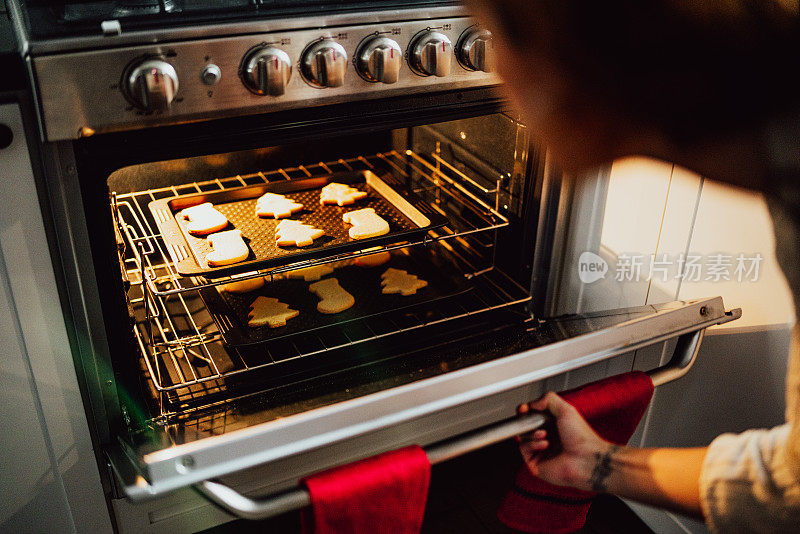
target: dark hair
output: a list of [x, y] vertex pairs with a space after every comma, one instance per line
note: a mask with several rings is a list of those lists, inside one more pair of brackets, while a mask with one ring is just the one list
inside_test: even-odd
[[581, 87], [589, 88], [596, 97], [634, 118], [653, 123], [677, 142], [691, 142], [698, 133], [697, 124], [703, 124], [703, 134], [746, 128], [796, 104], [800, 98], [800, 60], [795, 56], [800, 50], [798, 20], [769, 0], [708, 0], [701, 2], [678, 0], [608, 0], [603, 2], [560, 0], [486, 0], [479, 3], [480, 9], [487, 10], [496, 28], [516, 53], [525, 54], [531, 44], [540, 45], [537, 27], [547, 27], [546, 45], [568, 75]]

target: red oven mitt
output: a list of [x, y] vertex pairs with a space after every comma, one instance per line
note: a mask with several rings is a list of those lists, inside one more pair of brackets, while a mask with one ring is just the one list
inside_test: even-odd
[[[529, 533], [550, 533], [554, 534], [572, 532], [583, 527], [590, 506], [595, 493], [550, 484], [532, 475], [524, 463], [517, 474], [513, 488], [505, 497], [498, 511], [498, 517], [506, 526]], [[559, 394], [568, 402], [574, 406], [596, 432], [605, 439], [620, 445], [627, 443], [645, 412], [651, 399], [654, 387], [650, 378], [646, 373], [635, 371], [605, 379]]]
[[301, 516], [303, 534], [370, 534], [374, 533], [399, 534], [417, 534], [421, 528], [430, 481], [430, 463], [423, 449], [418, 446], [411, 446], [389, 452], [310, 476], [303, 481], [311, 496], [311, 508]]

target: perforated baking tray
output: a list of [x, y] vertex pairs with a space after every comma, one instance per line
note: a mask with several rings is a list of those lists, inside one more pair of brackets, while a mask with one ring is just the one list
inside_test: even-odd
[[[336, 278], [341, 286], [354, 297], [355, 303], [351, 308], [336, 314], [322, 314], [317, 309], [318, 297], [308, 290], [310, 283], [300, 279], [286, 279], [267, 281], [262, 289], [243, 294], [222, 293], [215, 287], [207, 287], [200, 290], [200, 294], [220, 330], [223, 340], [229, 345], [235, 346], [257, 344], [304, 332], [308, 332], [333, 325], [340, 326], [345, 333], [348, 328], [363, 328], [363, 319], [377, 318], [373, 324], [378, 325], [380, 314], [424, 305], [429, 307], [432, 302], [468, 292], [472, 289], [462, 278], [442, 275], [449, 270], [441, 258], [426, 254], [426, 250], [409, 251], [393, 251], [390, 261], [378, 267], [361, 267], [354, 265], [339, 268], [323, 278]], [[300, 312], [298, 316], [288, 320], [286, 325], [277, 328], [263, 327], [248, 327], [247, 322], [251, 303], [259, 296], [274, 297]], [[383, 294], [381, 290], [381, 274], [389, 267], [405, 270], [428, 282], [427, 286], [408, 296], [393, 294]]]
[[[159, 199], [151, 202], [149, 206], [179, 275], [215, 278], [329, 256], [394, 243], [421, 241], [429, 230], [440, 228], [447, 223], [447, 219], [433, 210], [417, 197], [406, 190], [389, 175], [380, 177], [369, 170], [333, 174], [321, 177], [286, 181]], [[178, 215], [182, 210], [208, 201], [229, 219], [229, 226], [222, 230], [239, 229], [250, 250], [248, 259], [236, 264], [211, 268], [204, 259], [210, 251], [206, 238], [193, 236], [187, 231], [187, 222]], [[281, 219], [261, 218], [255, 214], [256, 199], [268, 192], [280, 194], [303, 204], [304, 209], [290, 218], [323, 229], [326, 234], [307, 247], [277, 247], [274, 236], [276, 227]], [[356, 240], [350, 238], [348, 232], [350, 225], [343, 222], [342, 215], [347, 212], [371, 207], [390, 224], [390, 232], [378, 237]], [[331, 182], [345, 183], [368, 193], [367, 197], [349, 206], [321, 205], [319, 199], [320, 189]]]

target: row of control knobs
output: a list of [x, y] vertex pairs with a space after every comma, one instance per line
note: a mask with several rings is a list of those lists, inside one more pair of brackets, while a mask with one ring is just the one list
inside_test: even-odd
[[[173, 66], [160, 59], [149, 59], [129, 69], [126, 79], [128, 95], [139, 108], [152, 111], [168, 109], [178, 89], [178, 78]], [[241, 74], [243, 83], [253, 92], [261, 95], [278, 96], [283, 95], [292, 74], [292, 61], [286, 52], [273, 46], [267, 45], [250, 50], [243, 60]], [[300, 64], [302, 75], [309, 84], [321, 88], [342, 86], [348, 65], [348, 56], [343, 46], [334, 40], [323, 39], [308, 46], [303, 53]], [[355, 65], [359, 75], [369, 82], [391, 84], [397, 82], [403, 60], [403, 52], [397, 42], [385, 36], [375, 36], [362, 42], [356, 52]], [[408, 60], [411, 70], [421, 76], [443, 77], [450, 75], [453, 44], [447, 36], [437, 31], [426, 31], [417, 35], [409, 45]], [[472, 27], [463, 33], [456, 45], [456, 58], [463, 67], [470, 70], [490, 72], [493, 66], [492, 37], [488, 30]], [[201, 75], [204, 83], [215, 84], [221, 74], [218, 66], [208, 65]]]

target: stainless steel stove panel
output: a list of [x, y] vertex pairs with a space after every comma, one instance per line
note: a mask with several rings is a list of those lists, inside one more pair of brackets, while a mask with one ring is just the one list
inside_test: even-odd
[[[33, 63], [37, 82], [46, 138], [50, 141], [75, 138], [88, 133], [133, 129], [227, 116], [250, 114], [431, 91], [494, 85], [500, 81], [495, 74], [468, 70], [458, 62], [452, 49], [448, 53], [452, 56], [450, 73], [443, 77], [417, 75], [408, 66], [409, 43], [422, 32], [433, 30], [445, 34], [453, 44], [474, 23], [465, 16], [443, 19], [380, 23], [267, 33], [263, 34], [90, 51], [33, 58]], [[173, 67], [179, 82], [170, 110], [161, 112], [144, 111], [134, 106], [130, 94], [125, 95], [125, 73], [131, 73], [131, 66], [151, 57], [158, 57]], [[241, 61], [253, 47], [269, 44], [285, 52], [292, 62], [292, 75], [282, 96], [257, 95], [246, 88], [240, 77]], [[392, 84], [370, 82], [359, 76], [353, 60], [361, 43], [375, 35], [385, 35], [396, 41], [404, 53], [398, 81]], [[301, 61], [308, 44], [328, 39], [343, 46], [348, 56], [348, 66], [342, 86], [332, 88], [313, 87], [301, 74]], [[220, 77], [214, 85], [207, 85], [202, 79], [212, 64], [219, 69]]]

